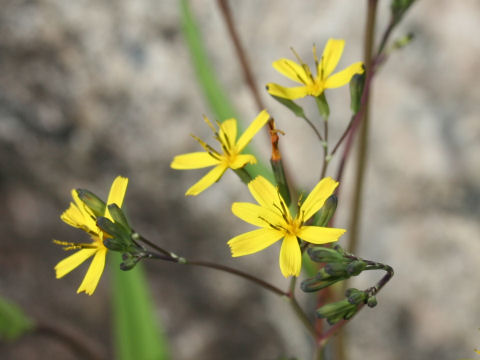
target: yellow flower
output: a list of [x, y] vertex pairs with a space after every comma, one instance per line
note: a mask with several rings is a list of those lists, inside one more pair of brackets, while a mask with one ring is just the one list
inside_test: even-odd
[[171, 168], [181, 170], [196, 169], [213, 166], [216, 166], [211, 170], [195, 184], [187, 190], [186, 195], [197, 195], [219, 180], [225, 171], [229, 168], [234, 170], [242, 168], [248, 163], [252, 164], [256, 164], [256, 159], [252, 154], [240, 154], [253, 137], [265, 124], [269, 120], [270, 116], [267, 111], [263, 110], [257, 116], [237, 141], [237, 121], [232, 118], [218, 124], [219, 129], [218, 133], [212, 124], [205, 116], [205, 120], [214, 133], [215, 139], [220, 142], [222, 148], [222, 152], [218, 152], [198, 138], [193, 136], [207, 152], [196, 152], [175, 156], [171, 164]]
[[308, 66], [297, 56], [300, 64], [287, 59], [281, 59], [274, 62], [273, 67], [283, 75], [294, 81], [301, 83], [302, 86], [286, 88], [274, 83], [267, 84], [267, 90], [271, 95], [292, 100], [304, 97], [308, 95], [316, 97], [322, 94], [325, 89], [340, 87], [349, 83], [353, 75], [363, 73], [362, 62], [356, 62], [343, 70], [332, 75], [342, 55], [345, 41], [341, 39], [329, 39], [325, 47], [320, 62], [318, 59], [315, 45], [313, 48], [313, 52], [317, 71], [317, 75], [314, 77]]
[[[89, 295], [92, 295], [96, 288], [104, 269], [107, 250], [103, 243], [103, 237], [106, 235], [96, 226], [96, 218], [92, 211], [79, 197], [75, 188], [71, 193], [75, 203], [70, 203], [70, 207], [61, 215], [61, 219], [66, 223], [70, 225], [81, 229], [88, 233], [91, 237], [92, 242], [79, 244], [66, 242], [55, 241], [57, 244], [64, 245], [66, 250], [80, 249], [79, 251], [61, 261], [55, 266], [56, 278], [61, 278], [79, 266], [93, 255], [93, 259], [83, 280], [76, 293], [84, 292]], [[107, 206], [111, 204], [115, 204], [121, 207], [123, 202], [128, 182], [127, 178], [119, 176], [114, 180], [110, 190], [107, 202]], [[104, 216], [113, 221], [113, 220], [106, 206]]]
[[322, 244], [337, 241], [345, 231], [344, 229], [330, 228], [304, 225], [323, 205], [327, 198], [332, 194], [339, 183], [330, 178], [324, 178], [318, 183], [298, 209], [296, 216], [292, 217], [289, 210], [279, 192], [269, 181], [259, 175], [247, 185], [252, 195], [259, 205], [248, 203], [234, 203], [231, 210], [236, 216], [249, 223], [261, 228], [239, 235], [228, 241], [233, 257], [248, 255], [261, 251], [279, 240], [283, 238], [279, 260], [281, 272], [285, 277], [299, 275], [301, 268], [301, 250], [299, 244], [299, 239], [314, 244]]

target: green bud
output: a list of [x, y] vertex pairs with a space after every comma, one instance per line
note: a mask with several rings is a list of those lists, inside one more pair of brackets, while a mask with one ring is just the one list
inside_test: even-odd
[[336, 210], [338, 202], [338, 197], [337, 199], [336, 195], [331, 195], [325, 202], [318, 214], [318, 217], [315, 223], [318, 226], [324, 227], [328, 225], [328, 223], [333, 216]]
[[363, 92], [365, 81], [365, 71], [361, 74], [356, 74], [351, 78], [350, 85], [351, 108], [353, 114], [357, 114], [360, 108], [361, 104], [361, 100]]
[[[303, 108], [298, 105], [294, 102], [292, 100], [271, 95], [274, 99], [289, 109], [298, 117], [305, 118], [305, 114]], [[267, 89], [268, 91], [268, 86]]]
[[320, 95], [315, 97], [316, 103], [317, 103], [317, 107], [321, 116], [322, 116], [324, 120], [328, 119], [330, 112], [328, 103], [324, 93], [323, 91]]
[[132, 231], [124, 214], [122, 210], [118, 205], [114, 204], [109, 204], [108, 207], [109, 212], [115, 223], [118, 223], [123, 226], [126, 231], [132, 232]]
[[347, 271], [346, 271], [348, 264], [344, 263], [336, 262], [334, 263], [327, 263], [324, 268], [326, 273], [327, 273], [331, 276], [340, 277], [344, 278], [348, 277]]
[[373, 296], [369, 296], [367, 300], [367, 306], [371, 308], [375, 307], [377, 305], [377, 301], [376, 297], [372, 295]]
[[353, 305], [357, 305], [363, 303], [365, 303], [368, 295], [363, 291], [361, 291], [357, 289], [351, 288], [352, 289], [348, 289], [346, 293], [348, 302]]
[[363, 261], [359, 260], [355, 260], [351, 262], [350, 262], [347, 267], [346, 269], [347, 273], [351, 276], [356, 276], [360, 274], [366, 267], [368, 265]]
[[307, 252], [312, 261], [317, 262], [329, 263], [332, 262], [342, 262], [346, 261], [342, 254], [333, 248], [322, 246], [315, 246], [307, 248]]
[[317, 309], [316, 313], [317, 317], [322, 318], [326, 318], [329, 324], [334, 324], [347, 316], [354, 316], [349, 314], [353, 313], [351, 312], [355, 313], [358, 307], [349, 303], [347, 299], [345, 299], [340, 301], [324, 305], [318, 309]]
[[122, 256], [122, 263], [120, 264], [120, 268], [122, 271], [126, 271], [130, 270], [134, 268], [141, 258], [142, 257], [136, 256], [134, 256], [129, 253], [124, 253]]
[[341, 280], [340, 278], [325, 280], [318, 279], [317, 277], [313, 277], [305, 280], [301, 283], [300, 288], [305, 292], [315, 292], [327, 287], [328, 287]]
[[90, 208], [96, 217], [103, 216], [104, 216], [106, 206], [105, 204], [101, 199], [91, 192], [87, 190], [83, 189], [76, 189], [77, 194], [80, 199], [81, 200]]

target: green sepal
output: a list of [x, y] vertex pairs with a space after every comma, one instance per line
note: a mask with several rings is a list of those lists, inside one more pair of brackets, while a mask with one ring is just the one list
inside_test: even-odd
[[352, 78], [349, 84], [350, 90], [350, 94], [351, 102], [350, 106], [353, 114], [357, 114], [360, 109], [361, 105], [361, 101], [363, 93], [365, 82], [366, 75], [365, 71], [361, 74], [355, 74]]
[[326, 227], [333, 216], [336, 210], [338, 202], [338, 199], [335, 194], [334, 194], [327, 198], [327, 199], [322, 207], [317, 214], [314, 219], [314, 224], [315, 226]]
[[324, 92], [321, 93], [321, 94], [315, 97], [316, 102], [319, 113], [326, 122], [328, 118], [330, 113], [329, 105]]
[[[302, 107], [297, 104], [293, 101], [289, 99], [278, 97], [270, 94], [274, 99], [286, 107], [293, 112], [296, 116], [301, 118], [305, 118], [305, 113]], [[268, 91], [268, 87], [267, 85], [267, 89]]]
[[273, 172], [280, 194], [284, 200], [287, 206], [290, 206], [291, 200], [290, 192], [288, 186], [284, 170], [283, 164], [281, 159], [279, 160], [270, 160]]
[[115, 223], [118, 223], [123, 226], [125, 230], [129, 231], [130, 233], [133, 231], [128, 223], [127, 219], [124, 213], [120, 207], [119, 208], [117, 204], [109, 204], [108, 207], [109, 212]]
[[93, 214], [97, 217], [102, 216], [104, 216], [106, 207], [105, 202], [104, 202], [97, 196], [93, 193], [88, 190], [84, 189], [76, 189], [77, 194], [79, 198], [83, 201], [88, 208], [92, 210]]

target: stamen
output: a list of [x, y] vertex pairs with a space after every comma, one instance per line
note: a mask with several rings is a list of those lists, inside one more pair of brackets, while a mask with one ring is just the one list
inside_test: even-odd
[[89, 244], [85, 243], [78, 243], [68, 242], [56, 240], [54, 238], [53, 243], [63, 246], [63, 248], [62, 249], [66, 251], [71, 250], [76, 250], [88, 248], [96, 248], [99, 246], [97, 246], [93, 243]]
[[310, 77], [311, 80], [314, 81], [314, 79], [310, 70], [307, 64], [306, 65], [303, 61], [293, 48], [294, 47], [290, 47], [291, 50], [297, 59], [297, 60], [301, 65], [308, 77]]

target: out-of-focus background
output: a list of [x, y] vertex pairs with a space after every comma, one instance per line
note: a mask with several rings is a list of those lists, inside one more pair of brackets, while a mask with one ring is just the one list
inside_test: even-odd
[[[135, 228], [172, 251], [199, 259], [212, 260], [247, 269], [282, 286], [287, 286], [278, 269], [278, 247], [248, 257], [231, 260], [226, 240], [251, 228], [230, 214], [231, 201], [250, 201], [250, 195], [234, 175], [228, 172], [219, 183], [197, 197], [185, 198], [184, 193], [205, 171], [173, 171], [168, 166], [174, 155], [200, 149], [190, 136], [191, 132], [207, 140], [212, 135], [202, 119], [202, 113], [214, 118], [197, 83], [179, 19], [180, 7], [176, 1], [115, 1], [3, 0], [0, 13], [0, 294], [21, 304], [31, 316], [76, 328], [92, 337], [113, 357], [109, 271], [105, 273], [93, 297], [75, 294], [86, 269], [85, 265], [61, 280], [55, 280], [53, 266], [66, 255], [51, 239], [85, 241], [84, 235], [60, 221], [59, 214], [69, 206], [71, 188], [84, 187], [104, 196], [117, 173], [131, 178], [125, 203]], [[454, 1], [417, 1], [393, 35], [393, 39], [413, 31], [416, 39], [406, 48], [392, 54], [374, 82], [370, 144], [359, 256], [390, 264], [397, 274], [379, 295], [377, 309], [364, 309], [347, 328], [350, 359], [409, 360], [475, 358], [473, 349], [480, 347], [480, 221], [480, 74], [480, 3], [474, 0]], [[155, 300], [156, 313], [170, 344], [171, 359], [277, 359], [280, 355], [308, 358], [311, 345], [285, 302], [249, 283], [206, 269], [197, 269], [151, 261], [146, 267]], [[290, 45], [310, 64], [313, 43], [321, 49], [329, 37], [347, 39], [340, 68], [361, 59], [366, 1], [332, 0], [280, 1], [231, 1], [232, 11], [261, 90], [268, 81], [293, 85], [270, 67], [273, 60], [291, 56]], [[244, 121], [251, 121], [257, 112], [241, 72], [216, 2], [203, 0], [191, 4], [216, 71]], [[264, 99], [279, 128], [286, 132], [280, 143], [289, 169], [298, 185], [309, 190], [318, 178], [321, 149], [309, 127], [263, 93]], [[28, 337], [13, 345], [0, 344], [1, 359], [78, 358], [62, 345], [44, 337]], [[331, 139], [337, 138], [349, 119], [348, 87], [327, 92], [331, 107]], [[348, 166], [336, 226], [347, 227], [353, 166]], [[369, 287], [381, 275], [373, 272], [353, 280], [354, 287]], [[378, 13], [378, 31], [386, 28], [389, 1], [381, 1]], [[267, 136], [260, 133], [254, 142], [268, 161]], [[307, 99], [299, 102], [312, 114], [315, 109]]]

